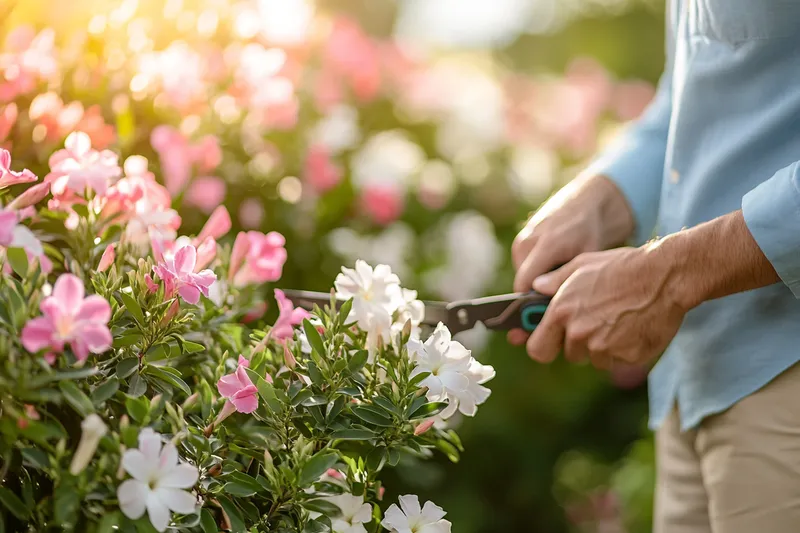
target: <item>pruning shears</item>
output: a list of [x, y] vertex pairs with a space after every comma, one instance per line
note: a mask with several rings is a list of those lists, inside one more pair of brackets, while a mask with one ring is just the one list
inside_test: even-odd
[[[434, 326], [441, 322], [454, 334], [474, 328], [479, 321], [489, 330], [506, 331], [519, 328], [531, 333], [541, 320], [550, 301], [549, 297], [533, 291], [525, 293], [515, 293], [450, 302], [423, 301], [425, 308], [423, 324]], [[286, 297], [297, 307], [311, 310], [315, 304], [322, 308], [332, 302], [330, 293], [296, 290], [284, 290]], [[337, 300], [337, 307], [345, 300]]]

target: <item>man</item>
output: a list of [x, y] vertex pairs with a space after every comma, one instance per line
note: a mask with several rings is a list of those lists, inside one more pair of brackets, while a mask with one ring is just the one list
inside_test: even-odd
[[[657, 480], [654, 527], [656, 533], [788, 533], [800, 531], [800, 364], [800, 234], [800, 2], [779, 0], [674, 0], [667, 8], [667, 59], [657, 95], [643, 116], [625, 133], [620, 143], [599, 156], [585, 172], [546, 203], [519, 234], [513, 246], [516, 291], [533, 289], [554, 296], [541, 324], [527, 340], [527, 351], [536, 361], [549, 362], [562, 352], [569, 362], [587, 359], [600, 368], [658, 360], [649, 375], [651, 429], [656, 430]], [[510, 342], [526, 342], [524, 332], [513, 331]]]

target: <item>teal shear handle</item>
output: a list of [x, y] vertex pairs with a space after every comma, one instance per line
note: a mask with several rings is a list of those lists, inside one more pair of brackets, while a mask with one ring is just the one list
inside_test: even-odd
[[542, 295], [536, 294], [537, 298], [536, 300], [529, 303], [523, 303], [520, 312], [520, 320], [522, 329], [528, 332], [532, 332], [541, 321], [548, 306], [549, 298], [542, 297]]

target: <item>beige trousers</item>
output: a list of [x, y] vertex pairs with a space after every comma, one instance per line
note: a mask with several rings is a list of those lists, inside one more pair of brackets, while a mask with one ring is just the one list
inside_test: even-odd
[[657, 480], [655, 504], [654, 533], [800, 533], [800, 363], [788, 370], [757, 392], [745, 398], [723, 413], [707, 418], [698, 428], [681, 433], [675, 409], [656, 434]]

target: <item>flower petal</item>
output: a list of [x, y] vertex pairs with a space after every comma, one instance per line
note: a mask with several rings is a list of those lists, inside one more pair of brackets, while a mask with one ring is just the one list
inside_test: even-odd
[[117, 491], [117, 495], [120, 509], [126, 517], [135, 520], [139, 518], [144, 514], [146, 502], [148, 498], [149, 490], [148, 485], [141, 481], [134, 479], [128, 479], [121, 484]]
[[403, 495], [399, 497], [399, 502], [402, 509], [406, 516], [411, 520], [415, 518], [420, 516], [421, 510], [418, 495]]
[[21, 225], [18, 225], [13, 228], [11, 246], [20, 247], [37, 256], [41, 256], [44, 252], [41, 242], [37, 239], [31, 230], [25, 226]]
[[179, 249], [176, 253], [174, 257], [175, 270], [178, 275], [192, 273], [196, 263], [197, 254], [194, 246], [188, 245]]
[[256, 410], [258, 406], [258, 396], [254, 386], [251, 386], [236, 393], [230, 400], [236, 408], [239, 413], [249, 414]]
[[158, 489], [184, 489], [192, 487], [197, 481], [199, 475], [197, 468], [187, 463], [181, 463], [166, 471], [158, 480]]
[[406, 516], [396, 504], [392, 504], [385, 512], [383, 521], [380, 523], [383, 527], [391, 531], [399, 533], [411, 533], [411, 531], [408, 518]]
[[178, 454], [175, 445], [170, 442], [168, 442], [163, 445], [159, 458], [158, 467], [159, 472], [164, 472], [171, 468], [175, 467], [178, 463]]
[[139, 449], [147, 460], [148, 464], [155, 465], [160, 458], [160, 453], [162, 444], [161, 435], [150, 428], [145, 428], [140, 431], [138, 438]]
[[184, 514], [190, 514], [194, 512], [196, 503], [196, 498], [190, 493], [183, 490], [172, 488], [160, 488], [155, 491], [158, 497], [168, 508], [177, 513]]
[[198, 303], [200, 299], [200, 291], [198, 287], [192, 285], [182, 284], [178, 290], [178, 292], [183, 300], [190, 304], [194, 305]]
[[149, 481], [151, 470], [155, 463], [149, 462], [146, 456], [138, 449], [128, 449], [123, 455], [121, 463], [126, 472], [132, 476], [135, 479], [145, 483]]
[[113, 340], [109, 328], [104, 324], [93, 322], [81, 322], [76, 325], [73, 330], [74, 334], [74, 339], [86, 344], [90, 351], [94, 353], [102, 353], [111, 347]]
[[27, 322], [22, 331], [21, 336], [21, 341], [26, 350], [32, 353], [36, 353], [40, 350], [53, 344], [53, 337], [54, 329], [51, 321], [44, 317], [38, 317]]
[[451, 533], [451, 528], [452, 526], [450, 522], [446, 520], [441, 520], [433, 524], [424, 525], [422, 528], [418, 529], [418, 533]]
[[238, 379], [235, 373], [222, 376], [218, 381], [217, 386], [218, 390], [221, 395], [226, 398], [230, 398], [243, 387], [243, 386]]
[[146, 505], [150, 521], [155, 529], [160, 532], [165, 531], [171, 520], [171, 514], [169, 509], [164, 502], [160, 499], [158, 494], [154, 491], [148, 494]]
[[79, 278], [72, 274], [62, 274], [57, 280], [53, 289], [52, 295], [59, 304], [61, 308], [64, 312], [74, 316], [79, 310], [83, 300], [85, 292], [83, 284]]
[[435, 504], [431, 501], [426, 501], [422, 509], [421, 513], [424, 520], [428, 522], [435, 522], [442, 519], [447, 513], [440, 507]]
[[107, 324], [111, 317], [111, 307], [108, 301], [104, 298], [98, 295], [91, 295], [83, 300], [75, 317], [78, 321], [85, 320], [91, 320]]

